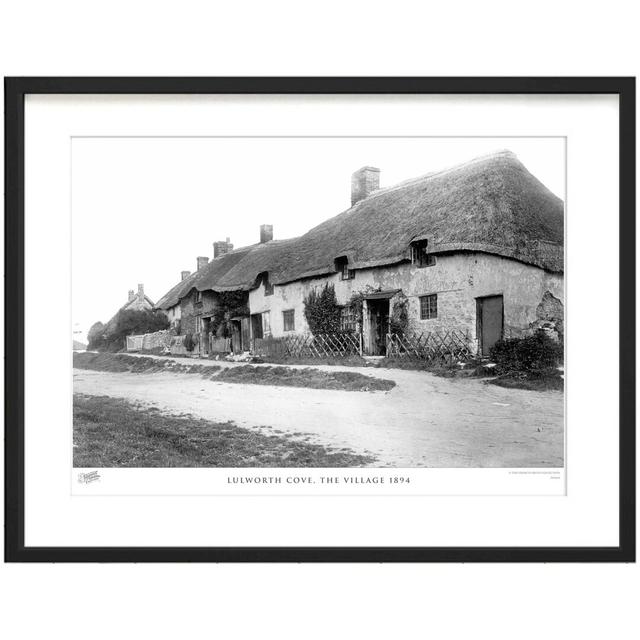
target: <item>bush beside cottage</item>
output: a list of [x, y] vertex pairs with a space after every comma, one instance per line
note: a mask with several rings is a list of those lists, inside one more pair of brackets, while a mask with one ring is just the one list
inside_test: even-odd
[[562, 389], [564, 383], [559, 365], [563, 362], [563, 342], [550, 337], [547, 331], [541, 329], [529, 336], [498, 341], [491, 350], [491, 357], [496, 366], [495, 371], [499, 376], [491, 382], [500, 386], [534, 389]]
[[124, 348], [126, 337], [130, 335], [136, 335], [155, 332], [168, 329], [169, 323], [164, 313], [148, 310], [125, 310], [118, 312], [108, 324], [95, 323], [91, 328], [88, 335], [89, 340], [88, 349], [98, 351], [118, 352]]

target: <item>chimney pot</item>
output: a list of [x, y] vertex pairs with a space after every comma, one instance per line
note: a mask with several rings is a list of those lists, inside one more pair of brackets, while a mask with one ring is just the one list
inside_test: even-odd
[[380, 169], [369, 166], [365, 166], [353, 173], [351, 179], [351, 206], [366, 198], [379, 188]]
[[190, 276], [191, 272], [187, 270], [183, 270], [185, 271], [181, 271], [181, 281], [182, 281]]
[[273, 240], [273, 225], [265, 224], [260, 225], [260, 243], [265, 243]]
[[144, 285], [142, 284], [138, 284], [138, 297], [140, 300], [144, 299]]
[[208, 264], [209, 260], [209, 258], [205, 256], [198, 256], [197, 259], [197, 270], [201, 269]]
[[228, 236], [225, 241], [217, 241], [213, 243], [213, 255], [214, 259], [229, 252], [233, 249], [233, 244], [230, 243], [230, 239]]
[[130, 302], [134, 300], [135, 298], [135, 294], [134, 290], [129, 290], [128, 295], [128, 301]]

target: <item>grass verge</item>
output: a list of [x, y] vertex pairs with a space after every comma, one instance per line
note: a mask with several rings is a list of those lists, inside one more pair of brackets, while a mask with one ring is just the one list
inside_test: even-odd
[[196, 418], [165, 415], [155, 408], [139, 408], [123, 399], [74, 394], [74, 467], [354, 467], [367, 465], [375, 461], [375, 457], [359, 455], [347, 450], [337, 450], [277, 435], [267, 435], [226, 422], [219, 423]]
[[327, 372], [312, 368], [298, 369], [281, 366], [260, 366], [245, 365], [241, 366], [223, 369], [215, 379], [225, 382], [251, 384], [302, 387], [318, 389], [327, 389], [351, 391], [387, 391], [395, 386], [395, 382], [391, 380], [373, 378], [357, 372]]
[[409, 358], [387, 357], [372, 361], [366, 359], [358, 355], [353, 355], [344, 357], [322, 358], [301, 358], [286, 356], [260, 356], [263, 362], [272, 364], [291, 365], [303, 364], [308, 365], [318, 365], [349, 366], [367, 368], [385, 368], [420, 371], [427, 371], [445, 377], [455, 377], [456, 371], [461, 370], [455, 364], [449, 365], [441, 362]]
[[538, 391], [544, 391], [555, 390], [564, 391], [564, 380], [558, 371], [554, 370], [553, 372], [527, 372], [513, 371], [487, 381], [486, 384], [490, 384], [507, 388], [511, 388]]
[[127, 354], [117, 354], [105, 352], [73, 353], [73, 368], [112, 372], [151, 373], [165, 371], [180, 373], [200, 373], [206, 377], [210, 377], [219, 371], [220, 367], [216, 365], [185, 364], [172, 360], [141, 356], [134, 356]]
[[369, 391], [388, 391], [395, 386], [395, 381], [370, 377], [357, 372], [327, 372], [312, 368], [298, 369], [281, 366], [264, 366], [242, 365], [223, 368], [217, 365], [187, 364], [180, 363], [173, 360], [140, 356], [132, 356], [127, 354], [91, 353], [74, 353], [73, 358], [74, 368], [113, 372], [153, 373], [162, 371], [176, 373], [199, 374], [206, 379], [230, 383], [267, 385], [364, 392]]
[[314, 358], [296, 357], [276, 355], [268, 356], [259, 356], [264, 363], [286, 365], [319, 365], [342, 366], [365, 367], [371, 367], [375, 365], [356, 354], [348, 356]]

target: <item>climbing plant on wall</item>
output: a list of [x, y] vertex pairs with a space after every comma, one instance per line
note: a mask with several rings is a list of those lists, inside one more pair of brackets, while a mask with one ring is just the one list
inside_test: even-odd
[[211, 322], [211, 331], [218, 337], [230, 337], [232, 332], [231, 318], [238, 316], [247, 315], [249, 313], [247, 293], [242, 291], [229, 291], [217, 293], [216, 303]]
[[310, 330], [314, 335], [340, 332], [340, 322], [341, 310], [337, 303], [334, 285], [327, 283], [322, 289], [312, 289], [304, 299], [304, 314]]

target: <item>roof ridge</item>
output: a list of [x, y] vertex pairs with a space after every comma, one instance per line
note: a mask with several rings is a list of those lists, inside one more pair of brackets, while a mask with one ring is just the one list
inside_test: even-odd
[[[445, 168], [418, 176], [378, 190], [349, 208], [321, 222], [297, 237], [278, 239], [237, 248], [225, 255], [231, 258], [228, 269], [224, 261], [212, 260], [213, 269], [194, 273], [183, 283], [178, 283], [161, 300], [163, 306], [178, 301], [185, 291], [193, 287], [220, 290], [251, 289], [257, 273], [267, 270], [272, 272], [271, 282], [278, 284], [332, 272], [334, 256], [352, 251], [354, 268], [361, 270], [406, 259], [408, 243], [419, 234], [429, 232], [440, 251], [482, 251], [519, 260], [555, 273], [563, 270], [563, 231], [564, 203], [530, 172], [510, 149], [500, 149]], [[518, 207], [513, 206], [513, 199], [518, 200]]]
[[393, 185], [379, 189], [373, 192], [368, 196], [359, 201], [351, 209], [355, 208], [362, 202], [368, 201], [381, 195], [430, 179], [443, 176], [448, 173], [459, 170], [490, 159], [501, 157], [508, 157], [518, 159], [516, 154], [508, 149], [503, 149], [498, 151], [482, 155], [461, 163], [447, 167], [443, 169], [428, 173], [402, 181]]
[[238, 247], [230, 250], [218, 256], [211, 259], [207, 264], [211, 264], [218, 260], [222, 259], [226, 256], [243, 251], [245, 251], [256, 245], [248, 245], [246, 246]]
[[[302, 236], [296, 236], [289, 238], [283, 238], [273, 239], [267, 242], [260, 242], [235, 248], [211, 260], [208, 265], [212, 264], [216, 261], [226, 256], [244, 251], [245, 252], [262, 247], [269, 246], [299, 239]], [[199, 272], [195, 271], [192, 275]]]

